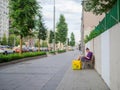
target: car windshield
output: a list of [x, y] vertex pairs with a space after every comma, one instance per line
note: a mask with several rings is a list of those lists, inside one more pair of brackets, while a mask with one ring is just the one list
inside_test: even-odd
[[9, 46], [5, 46], [1, 45], [0, 48], [3, 49], [9, 49], [10, 47]]

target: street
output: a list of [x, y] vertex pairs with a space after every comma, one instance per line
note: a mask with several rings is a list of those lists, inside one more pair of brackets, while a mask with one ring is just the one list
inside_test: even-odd
[[73, 57], [73, 53], [71, 52], [66, 52], [68, 53], [56, 55], [47, 57], [45, 58], [33, 60], [19, 63], [13, 65], [13, 64], [8, 66], [2, 67], [0, 70], [0, 90], [55, 90], [55, 89], [61, 80], [64, 75], [64, 74], [68, 68], [71, 64], [71, 61]]
[[[52, 55], [41, 59], [37, 59], [23, 62], [6, 66], [2, 67], [0, 67], [0, 90], [109, 90], [105, 84], [103, 82], [99, 76], [94, 70], [78, 70], [76, 71], [71, 69], [71, 61], [77, 57], [79, 53], [78, 51], [71, 51], [62, 54]], [[90, 76], [86, 76], [90, 74], [91, 74]], [[88, 85], [86, 84], [89, 83]], [[88, 78], [85, 78], [86, 77]], [[96, 79], [93, 79], [94, 78]], [[91, 80], [92, 79], [94, 80]], [[97, 86], [94, 86], [95, 85]]]

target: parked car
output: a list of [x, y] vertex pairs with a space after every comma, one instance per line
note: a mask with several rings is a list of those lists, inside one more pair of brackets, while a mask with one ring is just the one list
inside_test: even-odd
[[[22, 52], [29, 52], [29, 48], [25, 46], [22, 46]], [[14, 47], [13, 50], [14, 52], [19, 53], [20, 51], [20, 46], [16, 47]]]
[[15, 52], [13, 50], [8, 47], [10, 46], [6, 46], [2, 45], [1, 44], [0, 49], [4, 51], [3, 55], [4, 54], [10, 54]]
[[29, 51], [35, 52], [38, 51], [38, 48], [34, 47], [29, 47]]
[[4, 54], [4, 50], [0, 49], [0, 54]]
[[20, 48], [16, 47], [14, 47], [13, 50], [14, 52], [19, 53], [20, 52]]
[[23, 52], [29, 52], [29, 48], [27, 47], [22, 47]]
[[40, 50], [43, 51], [48, 51], [48, 47], [41, 47]]

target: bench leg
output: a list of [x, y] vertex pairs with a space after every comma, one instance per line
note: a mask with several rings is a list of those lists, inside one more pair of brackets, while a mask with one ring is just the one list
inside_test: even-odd
[[82, 62], [82, 69], [85, 69], [85, 62]]

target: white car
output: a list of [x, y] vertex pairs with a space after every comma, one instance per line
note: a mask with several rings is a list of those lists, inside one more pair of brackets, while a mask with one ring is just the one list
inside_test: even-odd
[[4, 46], [0, 46], [0, 49], [5, 52], [2, 54], [10, 54], [15, 52], [13, 50], [8, 48], [9, 47]]
[[0, 54], [4, 54], [4, 50], [0, 49]]
[[11, 49], [5, 48], [4, 49], [5, 54], [10, 54], [15, 52]]

